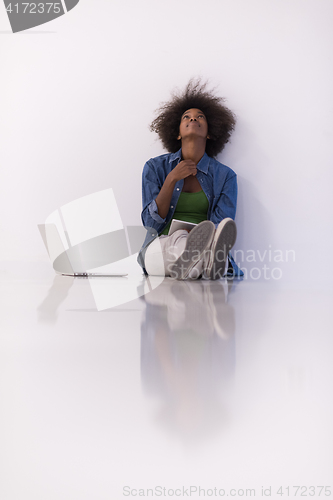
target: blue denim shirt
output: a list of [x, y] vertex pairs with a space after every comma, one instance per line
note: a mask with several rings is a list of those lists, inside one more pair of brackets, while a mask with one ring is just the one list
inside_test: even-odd
[[[144, 167], [142, 177], [142, 196], [143, 208], [141, 216], [143, 224], [148, 231], [143, 245], [139, 253], [138, 261], [145, 272], [144, 263], [145, 248], [160, 234], [172, 218], [184, 183], [183, 179], [176, 182], [170, 204], [169, 212], [164, 220], [158, 213], [158, 208], [155, 200], [161, 189], [167, 176], [181, 160], [181, 149], [175, 153], [168, 153], [148, 160]], [[210, 157], [205, 153], [197, 165], [197, 178], [208, 200], [209, 204], [207, 219], [213, 222], [216, 228], [225, 217], [235, 218], [237, 198], [237, 176], [233, 170]], [[233, 268], [233, 273], [228, 272], [229, 275], [240, 276], [244, 274], [238, 267], [229, 253], [229, 258]]]

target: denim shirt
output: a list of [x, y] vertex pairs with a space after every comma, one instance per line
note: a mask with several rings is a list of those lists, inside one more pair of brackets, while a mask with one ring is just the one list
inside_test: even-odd
[[[148, 160], [144, 167], [142, 177], [142, 196], [143, 208], [141, 216], [143, 225], [147, 230], [146, 238], [138, 256], [138, 261], [145, 273], [144, 262], [145, 249], [163, 230], [172, 218], [185, 181], [182, 179], [176, 182], [172, 196], [169, 211], [165, 219], [158, 214], [158, 208], [155, 200], [159, 193], [167, 176], [181, 160], [181, 149], [175, 153], [168, 153]], [[209, 204], [207, 219], [213, 222], [216, 228], [225, 217], [235, 218], [237, 198], [237, 176], [233, 170], [210, 157], [205, 153], [197, 165], [197, 178], [208, 200]], [[229, 252], [229, 257], [234, 273], [228, 271], [228, 275], [240, 276], [244, 274], [238, 267]]]

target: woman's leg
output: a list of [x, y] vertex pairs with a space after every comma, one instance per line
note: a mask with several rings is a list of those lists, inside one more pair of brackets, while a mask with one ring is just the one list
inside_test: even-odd
[[[237, 230], [234, 221], [229, 218], [225, 218], [219, 225], [217, 230], [210, 228], [213, 224], [208, 221], [201, 223], [192, 230], [190, 239], [186, 248], [186, 245], [189, 234], [186, 230], [178, 230], [170, 236], [161, 236], [153, 241], [147, 248], [145, 258], [145, 267], [149, 275], [167, 276], [171, 276], [177, 279], [197, 279], [201, 277], [208, 279], [218, 279], [223, 277], [227, 273], [228, 267], [228, 253], [234, 244], [236, 239]], [[193, 266], [194, 259], [196, 261]]]
[[215, 226], [211, 221], [205, 220], [194, 227], [191, 231], [186, 241], [186, 246], [183, 252], [171, 267], [170, 270], [171, 277], [182, 280], [185, 279], [198, 279], [202, 274], [205, 255], [209, 250], [213, 240], [215, 232]]
[[183, 252], [185, 248], [187, 238], [189, 233], [185, 230], [177, 230], [170, 236], [163, 235], [155, 239], [148, 247], [145, 254], [145, 266], [146, 270], [149, 275], [163, 276], [170, 276], [170, 267], [179, 257]]
[[212, 222], [208, 221], [204, 221], [197, 225], [191, 232], [186, 242], [185, 250], [177, 260], [174, 265], [171, 265], [171, 276], [180, 279], [197, 279], [201, 277], [214, 280], [221, 278], [227, 274], [229, 261], [228, 256], [229, 251], [235, 243], [237, 232], [235, 222], [230, 218], [225, 218], [218, 226], [216, 231]]

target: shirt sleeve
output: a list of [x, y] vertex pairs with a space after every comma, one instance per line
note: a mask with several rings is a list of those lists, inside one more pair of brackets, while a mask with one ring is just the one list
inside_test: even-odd
[[148, 209], [149, 213], [154, 220], [159, 223], [164, 223], [166, 219], [163, 219], [158, 213], [158, 208], [155, 199], [148, 205]]
[[147, 228], [153, 228], [159, 230], [160, 226], [166, 221], [158, 213], [158, 208], [155, 200], [159, 193], [162, 186], [159, 185], [159, 182], [153, 165], [148, 161], [145, 165], [143, 170], [142, 179], [142, 201], [143, 209], [141, 215], [143, 225]]
[[233, 176], [227, 178], [223, 186], [222, 190], [220, 194], [214, 202], [211, 218], [211, 221], [217, 226], [224, 218], [229, 217], [232, 219], [235, 219], [236, 212], [237, 198], [237, 178], [236, 174], [231, 175]]

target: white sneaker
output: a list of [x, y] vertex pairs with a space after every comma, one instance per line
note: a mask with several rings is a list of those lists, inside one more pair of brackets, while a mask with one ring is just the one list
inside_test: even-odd
[[216, 229], [214, 238], [209, 253], [205, 271], [209, 279], [215, 280], [223, 277], [228, 256], [228, 253], [235, 243], [237, 235], [237, 230], [235, 222], [230, 218], [224, 218]]
[[187, 278], [190, 272], [203, 256], [212, 243], [215, 231], [215, 225], [210, 221], [206, 220], [201, 222], [191, 230], [187, 239], [184, 251], [171, 267], [170, 274], [172, 278], [182, 280]]

